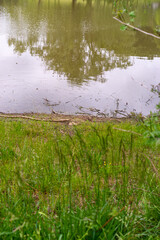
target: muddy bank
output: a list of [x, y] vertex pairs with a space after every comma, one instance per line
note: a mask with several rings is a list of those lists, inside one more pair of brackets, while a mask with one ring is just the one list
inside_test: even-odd
[[[125, 118], [127, 117], [121, 118], [115, 118], [103, 117], [99, 117], [87, 115], [70, 115], [56, 114], [58, 113], [52, 114], [44, 114], [34, 113], [14, 114], [16, 113], [11, 114], [7, 114], [1, 113], [0, 115], [0, 119], [9, 119], [16, 120], [21, 119], [26, 120], [39, 121], [61, 123], [71, 125], [76, 125], [87, 121], [92, 122], [106, 122], [110, 121], [115, 122], [120, 122], [128, 120], [134, 120], [135, 118], [136, 117], [131, 117]], [[137, 117], [138, 119], [138, 116]]]

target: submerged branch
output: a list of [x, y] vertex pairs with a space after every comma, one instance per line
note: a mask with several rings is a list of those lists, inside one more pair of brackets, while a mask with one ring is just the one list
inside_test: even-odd
[[155, 35], [156, 34], [149, 33], [140, 29], [140, 28], [135, 27], [132, 25], [128, 23], [126, 23], [122, 21], [116, 17], [114, 17], [112, 18], [124, 25], [133, 29], [142, 33], [150, 36], [155, 38], [160, 39], [160, 37]]

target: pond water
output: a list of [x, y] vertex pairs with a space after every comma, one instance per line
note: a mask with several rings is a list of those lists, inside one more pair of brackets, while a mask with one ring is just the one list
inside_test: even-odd
[[[154, 111], [155, 107], [158, 102], [158, 96], [151, 92], [152, 86], [160, 84], [160, 40], [151, 37], [135, 31], [130, 30], [124, 31], [120, 30], [121, 24], [113, 19], [113, 14], [115, 7], [110, 0], [96, 1], [46, 0], [0, 0], [0, 112], [7, 113], [29, 113], [33, 112], [42, 113], [48, 113], [55, 112], [67, 114], [88, 114], [112, 116], [122, 116], [127, 113], [134, 112], [141, 113], [147, 115], [150, 111]], [[134, 6], [128, 6], [131, 10], [135, 10], [136, 17], [134, 24], [144, 30], [149, 32], [153, 32], [155, 27], [160, 25], [160, 1], [152, 1], [138, 0]]]

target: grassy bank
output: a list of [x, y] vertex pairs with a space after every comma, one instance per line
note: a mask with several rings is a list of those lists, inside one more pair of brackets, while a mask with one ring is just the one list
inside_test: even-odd
[[0, 227], [0, 239], [82, 239], [86, 240], [97, 239], [152, 239], [156, 240], [160, 239], [160, 181], [159, 176], [160, 164], [159, 145], [143, 136], [147, 129], [138, 122], [125, 121], [121, 122], [114, 121], [98, 122], [83, 121], [75, 126], [76, 121], [72, 122], [58, 123], [20, 119], [0, 119]]

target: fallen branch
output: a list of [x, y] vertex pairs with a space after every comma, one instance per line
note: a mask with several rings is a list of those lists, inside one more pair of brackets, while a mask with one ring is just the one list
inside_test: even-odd
[[69, 119], [58, 119], [56, 120], [52, 119], [48, 119], [42, 118], [44, 119], [38, 118], [34, 118], [29, 116], [19, 115], [10, 115], [0, 114], [0, 117], [3, 118], [19, 118], [32, 120], [36, 121], [40, 121], [53, 122], [68, 122], [71, 120]]
[[151, 36], [155, 38], [160, 39], [160, 37], [154, 34], [150, 33], [147, 32], [142, 30], [139, 28], [135, 27], [132, 25], [128, 23], [126, 23], [122, 21], [116, 17], [113, 17], [113, 19], [114, 19], [122, 24], [135, 30], [147, 35]]

